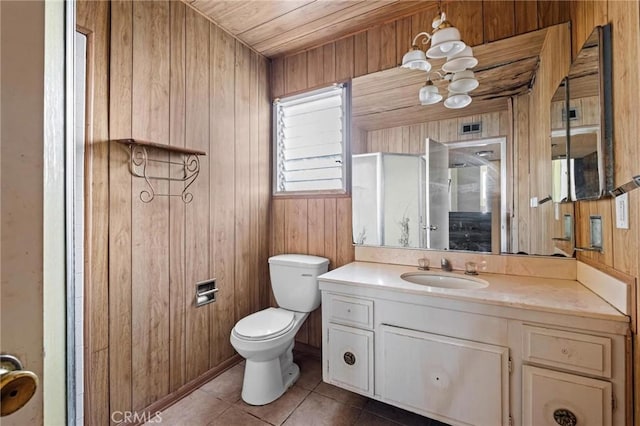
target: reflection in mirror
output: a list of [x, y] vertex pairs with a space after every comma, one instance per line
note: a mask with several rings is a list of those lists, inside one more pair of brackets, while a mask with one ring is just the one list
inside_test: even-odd
[[610, 25], [604, 27], [596, 27], [578, 54], [570, 69], [568, 79], [569, 107], [567, 119], [569, 130], [569, 144], [571, 199], [576, 200], [598, 199], [613, 189], [613, 182], [611, 108], [611, 67], [606, 58], [610, 55]]
[[380, 245], [396, 247], [462, 250], [499, 253], [502, 241], [506, 242], [506, 197], [502, 197], [500, 193], [506, 193], [506, 137], [444, 144], [427, 137], [423, 154], [389, 153], [379, 152], [352, 156], [352, 185], [354, 242], [361, 245]]
[[569, 180], [568, 147], [567, 110], [568, 101], [567, 90], [567, 80], [565, 77], [561, 82], [552, 99], [551, 106], [551, 149], [552, 171], [552, 201], [556, 203], [565, 202], [569, 200]]
[[[474, 56], [479, 60], [474, 72], [481, 85], [472, 95], [473, 103], [460, 110], [447, 109], [441, 104], [421, 106], [418, 94], [425, 81], [425, 72], [394, 68], [354, 78], [352, 82], [352, 163], [353, 239], [356, 244], [504, 253], [526, 251], [531, 254], [548, 255], [561, 252], [571, 256], [572, 250], [561, 250], [549, 242], [552, 236], [564, 237], [563, 225], [572, 223], [573, 211], [571, 202], [558, 206], [554, 220], [541, 221], [538, 212], [554, 212], [549, 202], [536, 212], [530, 206], [530, 183], [526, 181], [531, 161], [527, 156], [540, 153], [529, 151], [528, 116], [514, 116], [514, 109], [527, 115], [532, 85], [536, 81], [542, 49], [549, 34], [558, 40], [561, 32], [550, 32], [546, 29], [474, 47]], [[534, 229], [539, 222], [549, 225], [549, 229]], [[433, 61], [434, 70], [440, 68], [444, 62]], [[527, 124], [516, 129], [513, 124], [523, 122]], [[570, 214], [568, 222], [563, 219], [563, 214]], [[539, 243], [541, 234], [549, 238]], [[513, 180], [517, 169], [519, 181]], [[517, 137], [520, 145], [513, 147]], [[439, 79], [434, 85], [445, 84]], [[514, 107], [514, 99], [521, 101]]]

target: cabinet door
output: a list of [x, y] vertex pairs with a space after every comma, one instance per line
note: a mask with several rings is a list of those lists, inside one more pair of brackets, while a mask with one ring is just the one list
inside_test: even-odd
[[388, 326], [382, 326], [381, 358], [376, 385], [384, 401], [454, 425], [495, 426], [508, 424], [509, 415], [508, 370], [508, 348], [469, 341]]
[[329, 382], [365, 395], [373, 395], [373, 332], [334, 324], [329, 324], [327, 328], [328, 362], [327, 368]]
[[600, 380], [529, 366], [523, 366], [523, 426], [551, 426], [566, 425], [589, 426], [610, 426], [612, 422], [612, 390], [611, 383]]

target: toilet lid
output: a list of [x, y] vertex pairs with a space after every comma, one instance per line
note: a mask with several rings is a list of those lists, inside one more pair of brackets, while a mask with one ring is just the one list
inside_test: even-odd
[[268, 308], [250, 315], [240, 320], [234, 328], [237, 335], [247, 339], [266, 339], [281, 334], [289, 329], [293, 325], [294, 319], [294, 313], [283, 309], [272, 308]]

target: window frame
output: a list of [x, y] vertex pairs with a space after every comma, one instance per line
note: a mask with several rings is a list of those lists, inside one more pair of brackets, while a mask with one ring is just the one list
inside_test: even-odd
[[[351, 85], [347, 82], [339, 82], [324, 86], [298, 92], [294, 94], [280, 98], [275, 98], [272, 102], [272, 139], [271, 143], [272, 151], [272, 180], [271, 185], [273, 198], [320, 198], [329, 196], [332, 197], [348, 197], [351, 193]], [[336, 87], [343, 89], [342, 103], [343, 113], [342, 117], [343, 127], [342, 159], [343, 163], [342, 168], [343, 172], [342, 185], [342, 189], [325, 189], [298, 191], [280, 191], [277, 189], [278, 183], [278, 125], [277, 106], [278, 102], [285, 100], [292, 101], [315, 95]]]

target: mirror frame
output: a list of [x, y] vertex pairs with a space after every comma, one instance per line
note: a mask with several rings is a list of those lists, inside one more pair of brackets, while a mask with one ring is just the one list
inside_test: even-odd
[[[612, 56], [611, 33], [611, 24], [595, 27], [588, 40], [597, 32], [599, 49], [598, 53], [599, 88], [600, 123], [601, 135], [597, 143], [599, 182], [599, 189], [597, 195], [586, 197], [578, 197], [574, 195], [578, 192], [571, 185], [571, 178], [573, 171], [570, 163], [569, 184], [571, 201], [596, 200], [608, 195], [614, 189], [613, 138], [613, 111], [612, 88]], [[571, 122], [567, 113], [565, 123], [567, 130], [567, 162], [571, 157]], [[566, 94], [566, 110], [568, 112], [571, 99], [571, 70], [573, 64], [566, 79], [567, 85]], [[580, 55], [579, 51], [576, 58]]]

